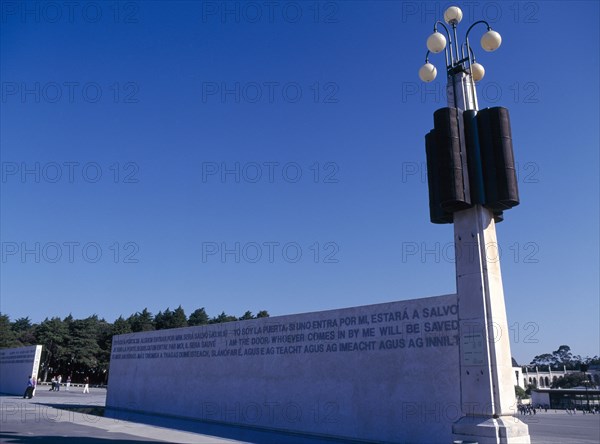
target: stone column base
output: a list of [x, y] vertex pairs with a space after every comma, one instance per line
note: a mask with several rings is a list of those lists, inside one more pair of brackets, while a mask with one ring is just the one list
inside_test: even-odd
[[530, 439], [528, 426], [517, 418], [512, 416], [502, 416], [497, 418], [485, 417], [468, 416], [460, 419], [453, 424], [453, 440], [459, 442], [463, 440], [464, 444], [475, 442], [479, 444], [530, 444]]

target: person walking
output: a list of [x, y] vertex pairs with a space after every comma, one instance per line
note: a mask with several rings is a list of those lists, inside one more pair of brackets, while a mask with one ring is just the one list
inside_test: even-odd
[[30, 399], [33, 397], [33, 392], [35, 388], [35, 384], [33, 379], [31, 375], [28, 378], [27, 386], [23, 396], [23, 399], [27, 398]]
[[87, 375], [84, 379], [84, 386], [83, 393], [90, 393], [89, 386], [89, 378]]
[[66, 391], [69, 391], [70, 386], [71, 382], [71, 376], [69, 376], [71, 375], [67, 376], [66, 383]]

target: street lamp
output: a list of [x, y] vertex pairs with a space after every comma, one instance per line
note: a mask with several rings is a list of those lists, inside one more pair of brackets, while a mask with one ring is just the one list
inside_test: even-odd
[[590, 409], [590, 405], [588, 391], [588, 386], [590, 382], [587, 377], [588, 364], [580, 364], [580, 369], [582, 373], [584, 378], [583, 382], [585, 386], [586, 392], [587, 410], [589, 413]]
[[437, 69], [429, 59], [432, 54], [444, 53], [447, 78], [447, 106], [433, 112], [434, 127], [425, 135], [430, 217], [432, 224], [454, 224], [455, 265], [458, 313], [461, 418], [451, 426], [455, 439], [492, 442], [491, 436], [497, 437], [493, 442], [529, 442], [528, 426], [512, 417], [515, 398], [509, 337], [498, 338], [496, 328], [508, 332], [499, 258], [489, 256], [487, 247], [497, 244], [495, 223], [503, 220], [503, 212], [519, 204], [518, 190], [508, 110], [500, 106], [478, 110], [475, 84], [485, 76], [485, 69], [477, 60], [469, 38], [475, 26], [485, 25], [487, 30], [480, 40], [484, 51], [495, 51], [502, 43], [501, 36], [484, 20], [476, 21], [468, 27], [463, 43], [459, 43], [456, 27], [464, 19], [461, 9], [453, 5], [444, 12], [444, 21], [437, 20], [428, 39], [425, 63], [419, 70], [419, 77], [425, 82], [435, 81]]

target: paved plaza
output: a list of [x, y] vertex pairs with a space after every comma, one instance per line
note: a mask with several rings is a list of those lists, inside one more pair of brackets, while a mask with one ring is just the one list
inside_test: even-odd
[[529, 426], [532, 444], [596, 444], [600, 443], [600, 414], [584, 414], [580, 411], [573, 415], [569, 415], [563, 410], [548, 410], [548, 412], [542, 412], [535, 415], [525, 416], [518, 417]]
[[[0, 396], [0, 443], [41, 444], [60, 443], [71, 444], [102, 444], [108, 441], [119, 443], [142, 443], [165, 442], [203, 444], [232, 443], [275, 444], [287, 443], [298, 444], [338, 443], [347, 441], [310, 437], [176, 419], [122, 412], [118, 413], [104, 410], [106, 390], [93, 388], [90, 394], [83, 394], [80, 388], [72, 387], [70, 391], [51, 392], [41, 386], [32, 400], [6, 395]], [[596, 444], [600, 442], [600, 415], [582, 414], [570, 415], [563, 411], [549, 411], [519, 418], [529, 425], [533, 444]]]
[[163, 442], [201, 444], [241, 443], [272, 444], [290, 443], [299, 444], [340, 443], [345, 441], [309, 437], [208, 423], [125, 412], [117, 412], [104, 409], [106, 394], [106, 389], [91, 388], [91, 394], [83, 394], [81, 388], [71, 387], [70, 391], [51, 392], [44, 385], [37, 390], [34, 399], [24, 399], [18, 396], [0, 395], [0, 443], [39, 444], [100, 444], [108, 442], [115, 443], [141, 443]]

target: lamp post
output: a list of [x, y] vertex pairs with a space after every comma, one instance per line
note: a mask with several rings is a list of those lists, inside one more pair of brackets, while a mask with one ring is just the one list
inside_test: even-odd
[[585, 384], [586, 393], [586, 397], [587, 411], [590, 412], [590, 406], [588, 390], [588, 386], [590, 383], [587, 376], [588, 365], [586, 364], [580, 364], [580, 369], [583, 375], [584, 379], [583, 383]]
[[469, 38], [476, 25], [485, 25], [487, 30], [480, 39], [484, 51], [494, 51], [501, 46], [501, 36], [483, 19], [468, 26], [463, 43], [459, 43], [457, 27], [463, 16], [461, 9], [452, 5], [444, 12], [444, 22], [437, 20], [428, 39], [425, 63], [419, 70], [419, 76], [425, 83], [436, 79], [437, 70], [429, 59], [430, 55], [445, 52], [448, 107], [434, 112], [434, 128], [426, 137], [426, 143], [431, 222], [436, 223], [454, 223], [454, 231], [459, 333], [459, 358], [461, 418], [453, 424], [452, 431], [455, 439], [488, 443], [530, 443], [528, 427], [514, 416], [516, 408], [509, 337], [496, 234], [495, 223], [502, 220], [503, 211], [519, 204], [508, 112], [505, 108], [491, 108], [479, 111], [475, 83], [483, 78], [486, 70], [477, 62]]

